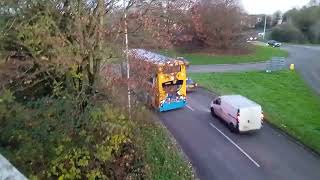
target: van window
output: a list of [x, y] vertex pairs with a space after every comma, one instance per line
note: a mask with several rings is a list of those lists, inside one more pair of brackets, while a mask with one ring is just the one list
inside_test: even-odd
[[218, 105], [221, 105], [221, 98], [218, 98], [214, 103]]

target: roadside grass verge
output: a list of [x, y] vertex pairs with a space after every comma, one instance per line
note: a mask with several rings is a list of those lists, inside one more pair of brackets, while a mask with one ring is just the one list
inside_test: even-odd
[[283, 50], [279, 48], [275, 48], [264, 46], [256, 45], [252, 47], [253, 49], [251, 54], [245, 55], [211, 55], [199, 53], [180, 53], [173, 50], [163, 51], [162, 50], [163, 54], [173, 57], [178, 57], [180, 56], [185, 58], [189, 61], [191, 65], [197, 65], [218, 64], [231, 64], [248, 63], [261, 62], [269, 60], [273, 57], [276, 56], [284, 57], [288, 57], [288, 52]]
[[193, 177], [192, 166], [188, 164], [182, 155], [179, 150], [172, 142], [168, 134], [165, 129], [159, 125], [155, 125], [154, 127], [146, 128], [142, 129], [142, 135], [144, 138], [143, 146], [145, 153], [145, 160], [148, 165], [148, 170], [147, 174], [150, 179], [160, 180], [173, 179], [179, 180], [179, 179], [183, 180], [188, 179], [194, 179]]
[[110, 97], [108, 99], [103, 95], [88, 100], [90, 103], [84, 109], [80, 109], [78, 103], [71, 94], [66, 93], [62, 96], [53, 97], [49, 96], [26, 102], [19, 102], [9, 90], [0, 91], [0, 152], [15, 166], [30, 179], [150, 179], [154, 180], [179, 179], [193, 179], [193, 172], [190, 164], [171, 140], [170, 136], [164, 127], [157, 123], [156, 118], [153, 113], [147, 110], [139, 104], [133, 106], [131, 119], [127, 118], [126, 109], [121, 106]]
[[220, 94], [240, 94], [249, 98], [257, 102], [262, 105], [267, 119], [271, 123], [293, 136], [309, 147], [320, 153], [320, 99], [304, 82], [296, 72], [284, 71], [271, 73], [259, 72], [231, 73], [220, 73], [190, 74], [193, 79], [203, 86]]

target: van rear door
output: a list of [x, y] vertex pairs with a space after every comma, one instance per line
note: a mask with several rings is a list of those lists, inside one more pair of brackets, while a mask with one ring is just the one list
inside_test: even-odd
[[240, 131], [244, 131], [257, 130], [261, 128], [261, 115], [262, 111], [260, 106], [253, 106], [251, 107], [241, 108], [240, 111], [239, 125], [239, 129]]

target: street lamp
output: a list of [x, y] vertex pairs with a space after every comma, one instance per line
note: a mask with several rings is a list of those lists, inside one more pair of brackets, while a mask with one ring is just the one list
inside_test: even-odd
[[267, 19], [267, 15], [265, 15], [264, 27], [263, 40], [265, 40], [266, 32]]
[[128, 37], [128, 30], [127, 15], [126, 0], [123, 0], [124, 12], [124, 23], [125, 41], [125, 48], [126, 60], [127, 78], [127, 83], [128, 103], [128, 107], [129, 119], [131, 119], [131, 100], [130, 83], [130, 73], [129, 56]]

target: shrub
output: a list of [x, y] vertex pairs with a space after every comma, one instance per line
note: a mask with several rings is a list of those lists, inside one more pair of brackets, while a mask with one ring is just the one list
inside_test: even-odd
[[292, 25], [288, 24], [284, 24], [280, 26], [274, 28], [271, 34], [271, 38], [278, 41], [285, 42], [294, 42], [303, 43], [307, 41], [306, 37], [303, 34], [299, 29]]
[[24, 104], [18, 103], [10, 91], [0, 91], [0, 152], [4, 155], [24, 174], [32, 179], [131, 179], [192, 179], [192, 169], [181, 156], [175, 145], [171, 142], [163, 128], [153, 121], [155, 115], [140, 104], [134, 107], [130, 121], [120, 108], [103, 101], [103, 97], [89, 98], [86, 106], [79, 107], [79, 101], [69, 94], [65, 94], [61, 96], [46, 97]]
[[311, 41], [313, 43], [320, 43], [320, 21], [318, 22], [311, 27], [310, 30], [311, 38], [312, 36]]
[[56, 98], [46, 97], [29, 103], [25, 105], [16, 102], [14, 96], [8, 91], [4, 91], [0, 96], [0, 148], [11, 161], [24, 173], [34, 178], [37, 177], [41, 179], [55, 179], [59, 178], [70, 179], [103, 179], [107, 178], [116, 179], [125, 179], [129, 176], [141, 176], [133, 167], [144, 169], [134, 164], [139, 162], [139, 156], [133, 150], [136, 148], [132, 142], [132, 133], [133, 125], [120, 110], [110, 105], [106, 105], [100, 106], [92, 104], [88, 104], [84, 111], [77, 110], [77, 104], [71, 96], [65, 96], [61, 98]]

